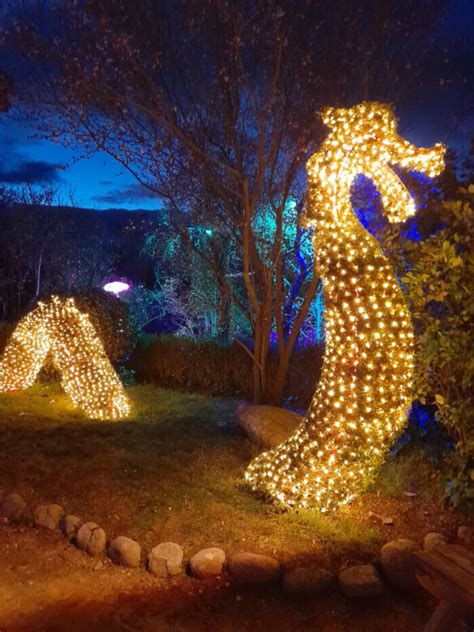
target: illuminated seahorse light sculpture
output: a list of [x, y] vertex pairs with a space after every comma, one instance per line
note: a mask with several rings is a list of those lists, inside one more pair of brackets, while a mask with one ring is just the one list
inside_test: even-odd
[[49, 353], [60, 374], [62, 386], [75, 405], [92, 418], [107, 419], [126, 417], [130, 411], [130, 405], [121, 383], [106, 354], [103, 346], [87, 314], [80, 312], [72, 299], [62, 299], [54, 295], [47, 303], [41, 303], [21, 320], [15, 329], [0, 361], [0, 392], [10, 392], [24, 389], [33, 385]]
[[416, 212], [414, 200], [389, 165], [394, 163], [435, 177], [443, 170], [445, 148], [439, 144], [430, 149], [418, 149], [396, 134], [396, 118], [389, 107], [376, 103], [363, 103], [350, 109], [326, 109], [322, 120], [331, 130], [319, 151], [307, 163], [309, 182], [309, 221], [315, 225], [314, 246], [316, 264], [324, 283], [327, 331], [326, 350], [321, 378], [304, 422], [288, 440], [273, 450], [262, 454], [250, 464], [245, 477], [254, 490], [267, 494], [286, 507], [317, 507], [324, 511], [333, 510], [348, 502], [365, 487], [381, 464], [387, 451], [405, 424], [410, 404], [414, 366], [413, 335], [410, 315], [393, 271], [377, 242], [359, 223], [352, 209], [350, 191], [354, 178], [359, 174], [367, 175], [378, 189], [389, 221], [400, 222]]

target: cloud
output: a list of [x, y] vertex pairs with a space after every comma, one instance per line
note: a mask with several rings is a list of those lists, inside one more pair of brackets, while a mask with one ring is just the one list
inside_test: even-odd
[[93, 198], [96, 202], [108, 204], [124, 204], [132, 202], [147, 200], [159, 200], [158, 194], [147, 189], [139, 184], [132, 184], [130, 185], [125, 185], [110, 191], [106, 194], [98, 195]]
[[61, 165], [49, 163], [44, 161], [25, 160], [12, 167], [7, 167], [0, 164], [0, 182], [8, 184], [38, 184], [62, 180], [58, 172], [62, 168]]

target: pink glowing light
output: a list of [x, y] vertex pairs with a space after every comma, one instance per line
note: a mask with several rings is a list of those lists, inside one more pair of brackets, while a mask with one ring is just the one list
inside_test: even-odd
[[106, 283], [102, 288], [107, 292], [114, 293], [117, 297], [121, 293], [126, 291], [130, 289], [130, 285], [128, 283], [121, 281], [114, 281]]

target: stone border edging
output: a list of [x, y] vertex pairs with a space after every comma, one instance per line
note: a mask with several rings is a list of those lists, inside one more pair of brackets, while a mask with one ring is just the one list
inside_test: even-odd
[[[205, 579], [220, 576], [226, 571], [237, 584], [263, 584], [280, 580], [283, 591], [290, 593], [318, 593], [334, 584], [337, 576], [339, 589], [345, 597], [354, 598], [375, 597], [385, 592], [386, 584], [403, 592], [412, 591], [419, 588], [416, 578], [413, 553], [422, 548], [412, 540], [401, 538], [383, 544], [378, 558], [374, 563], [351, 566], [340, 569], [337, 575], [324, 568], [308, 566], [283, 567], [275, 557], [247, 552], [237, 553], [228, 558], [223, 549], [216, 547], [202, 549], [191, 557], [188, 564], [184, 565], [184, 550], [178, 543], [162, 542], [151, 549], [146, 556], [140, 544], [131, 538], [120, 535], [108, 542], [105, 530], [92, 521], [84, 522], [78, 516], [67, 514], [59, 504], [40, 504], [33, 510], [34, 526], [61, 532], [69, 542], [93, 557], [107, 555], [113, 564], [129, 568], [142, 568], [157, 578], [168, 579], [187, 572], [192, 578]], [[28, 505], [20, 495], [0, 490], [0, 525], [27, 521]], [[458, 527], [457, 542], [469, 549], [474, 549], [474, 527], [465, 525]], [[443, 534], [431, 532], [424, 537], [423, 548], [428, 549], [447, 542]]]

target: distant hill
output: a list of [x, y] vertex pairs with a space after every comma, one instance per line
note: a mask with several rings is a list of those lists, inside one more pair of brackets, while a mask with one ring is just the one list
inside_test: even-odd
[[146, 237], [156, 231], [169, 231], [165, 214], [160, 211], [112, 209], [100, 210], [63, 206], [9, 205], [0, 208], [0, 320], [14, 320], [35, 294], [39, 274], [41, 274], [41, 288], [46, 292], [72, 292], [86, 285], [91, 288], [102, 287], [103, 283], [116, 278], [123, 278], [135, 285], [139, 284], [151, 288], [155, 285], [154, 261], [142, 254]]
[[27, 213], [40, 210], [48, 211], [54, 213], [70, 215], [83, 214], [95, 216], [103, 215], [107, 217], [115, 216], [123, 220], [128, 220], [133, 215], [139, 218], [150, 220], [151, 219], [158, 222], [160, 221], [160, 215], [163, 216], [163, 211], [158, 210], [113, 208], [103, 209], [95, 209], [71, 206], [67, 205], [55, 205], [49, 206], [39, 205], [39, 206], [20, 204], [12, 204], [8, 206], [0, 206], [0, 220], [4, 213], [8, 215], [13, 212], [20, 212]]

